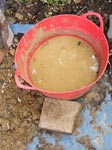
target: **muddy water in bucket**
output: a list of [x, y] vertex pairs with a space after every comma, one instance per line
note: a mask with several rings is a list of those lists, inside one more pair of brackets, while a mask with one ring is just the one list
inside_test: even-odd
[[52, 38], [43, 43], [33, 55], [31, 59], [29, 70], [30, 77], [33, 84], [37, 87], [44, 90], [55, 92], [61, 92], [75, 90], [83, 87], [91, 83], [95, 80], [97, 76], [98, 66], [98, 61], [96, 57], [95, 56], [93, 49], [88, 43], [83, 40], [76, 37], [70, 36], [59, 36]]

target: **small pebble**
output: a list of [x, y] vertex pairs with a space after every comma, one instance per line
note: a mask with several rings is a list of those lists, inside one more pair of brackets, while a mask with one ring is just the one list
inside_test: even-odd
[[15, 49], [10, 49], [10, 53], [13, 57], [15, 54]]
[[2, 90], [1, 93], [4, 93], [4, 90]]
[[15, 17], [20, 20], [23, 20], [24, 16], [23, 18], [23, 15], [17, 12], [16, 14], [15, 12]]
[[17, 100], [17, 102], [21, 103], [22, 100], [18, 97]]

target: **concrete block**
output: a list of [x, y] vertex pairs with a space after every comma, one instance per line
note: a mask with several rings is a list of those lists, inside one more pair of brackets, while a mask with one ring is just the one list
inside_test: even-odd
[[42, 110], [41, 117], [40, 115], [39, 128], [40, 128], [48, 130], [51, 130], [60, 132], [67, 133], [71, 134], [72, 133], [75, 126], [75, 124], [77, 121], [77, 116], [78, 118], [80, 113], [82, 109], [82, 108], [81, 104], [77, 102], [64, 100], [60, 100], [48, 98], [45, 98], [45, 99]]

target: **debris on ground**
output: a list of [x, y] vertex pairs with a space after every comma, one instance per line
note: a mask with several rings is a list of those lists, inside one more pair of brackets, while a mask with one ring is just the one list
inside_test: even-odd
[[[38, 125], [41, 111], [44, 100], [44, 96], [40, 94], [36, 91], [26, 91], [18, 88], [15, 83], [14, 76], [15, 71], [14, 56], [17, 45], [23, 35], [24, 34], [17, 34], [15, 36], [9, 52], [6, 55], [5, 59], [0, 65], [0, 111], [0, 150], [18, 150], [18, 149], [22, 150], [26, 149], [26, 145], [31, 141], [35, 134], [38, 136], [41, 142], [41, 147], [36, 149], [43, 150], [46, 148], [53, 150], [56, 149], [44, 140], [41, 135], [42, 131], [38, 130]], [[104, 28], [106, 34], [108, 29], [108, 24], [109, 14], [112, 13], [112, 3], [107, 0], [100, 0], [96, 1], [90, 0], [85, 0], [78, 2], [71, 1], [63, 4], [62, 2], [55, 4], [48, 4], [39, 0], [7, 0], [7, 8], [5, 14], [7, 19], [9, 23], [15, 23], [34, 24], [47, 17], [56, 15], [61, 14], [67, 14], [65, 13], [80, 15], [87, 12], [93, 11], [97, 12], [101, 14], [103, 18], [105, 26]], [[82, 97], [81, 103], [84, 107], [88, 107], [90, 109], [90, 113], [92, 117], [92, 125], [95, 125], [96, 112], [104, 101], [106, 91], [106, 87], [100, 80], [89, 92]], [[77, 140], [85, 147], [85, 149], [89, 148], [89, 150], [95, 150], [94, 146], [90, 143], [90, 139], [88, 135], [87, 135]], [[102, 128], [95, 126], [94, 128], [99, 131], [99, 133], [103, 134]], [[57, 144], [56, 148], [63, 150], [64, 148], [58, 144]], [[109, 61], [111, 67], [112, 63], [112, 59], [111, 54]], [[74, 135], [79, 133], [74, 132]], [[112, 91], [110, 91], [110, 92], [112, 96]], [[110, 80], [107, 81], [110, 82]], [[23, 82], [25, 81], [20, 81]], [[80, 123], [80, 118], [79, 121]]]
[[103, 76], [102, 79], [99, 81], [97, 83], [93, 88], [89, 90], [90, 91], [86, 93], [82, 98], [83, 102], [88, 108], [97, 110], [98, 108], [99, 110], [99, 106], [100, 106], [102, 102], [104, 102], [105, 97], [106, 95], [107, 87], [102, 80], [103, 80]]
[[37, 94], [36, 95], [36, 96], [29, 91], [22, 90], [17, 87], [15, 83], [14, 76], [15, 69], [13, 67], [13, 56], [11, 56], [8, 52], [8, 54], [4, 61], [5, 62], [0, 65], [0, 111], [0, 150], [11, 150], [9, 149], [17, 150], [18, 148], [20, 149], [24, 149], [24, 147], [32, 138], [37, 131], [37, 128], [40, 115], [44, 97]]
[[104, 129], [103, 131], [102, 127], [96, 125], [92, 128], [98, 131], [101, 135], [104, 135]]
[[91, 144], [90, 140], [89, 135], [85, 135], [85, 136], [80, 137], [82, 138], [77, 139], [77, 142], [83, 145], [85, 149], [90, 150], [96, 150], [96, 148]]

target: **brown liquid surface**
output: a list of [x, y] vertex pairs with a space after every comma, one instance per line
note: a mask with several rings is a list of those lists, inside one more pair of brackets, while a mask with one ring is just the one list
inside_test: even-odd
[[33, 55], [31, 59], [29, 70], [30, 76], [31, 79], [33, 84], [37, 87], [44, 90], [51, 91], [55, 91], [60, 92], [65, 91], [69, 91], [81, 88], [91, 83], [95, 80], [97, 76], [98, 66], [98, 61], [91, 46], [88, 44], [83, 40], [76, 37], [68, 36], [58, 36], [48, 40], [38, 48], [38, 49]]

